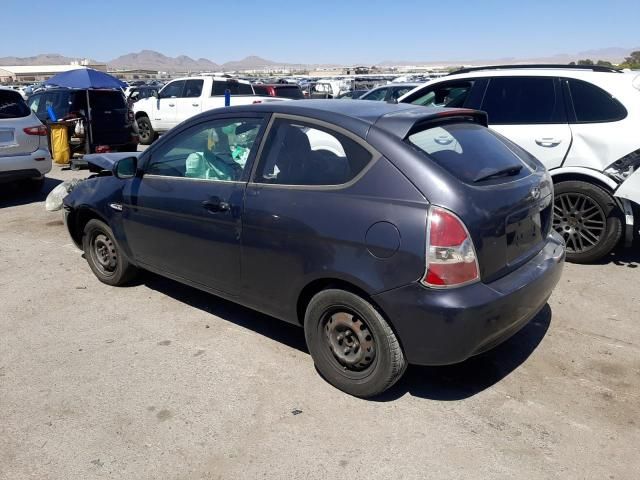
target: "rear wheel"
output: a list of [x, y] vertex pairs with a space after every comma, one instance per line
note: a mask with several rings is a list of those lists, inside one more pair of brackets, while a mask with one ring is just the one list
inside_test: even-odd
[[130, 264], [126, 258], [122, 253], [114, 238], [112, 230], [103, 222], [96, 219], [92, 219], [85, 225], [82, 243], [84, 252], [88, 263], [93, 272], [100, 281], [106, 284], [114, 286], [120, 286], [129, 282], [135, 277], [137, 270], [134, 266]]
[[365, 398], [380, 394], [392, 386], [403, 375], [407, 364], [398, 340], [390, 326], [376, 309], [368, 302], [359, 296], [345, 290], [329, 289], [316, 294], [311, 300], [307, 308], [304, 322], [306, 342], [317, 369], [326, 380], [337, 388], [352, 395]]
[[148, 117], [146, 116], [142, 116], [137, 119], [138, 131], [139, 139], [141, 144], [146, 145], [150, 145], [154, 141], [156, 134], [154, 130]]
[[555, 184], [555, 197], [553, 223], [554, 229], [563, 237], [566, 244], [567, 260], [576, 263], [588, 263], [596, 261], [611, 252], [620, 239], [622, 232], [622, 225], [621, 214], [612, 196], [602, 188], [586, 182], [578, 181], [567, 181]]

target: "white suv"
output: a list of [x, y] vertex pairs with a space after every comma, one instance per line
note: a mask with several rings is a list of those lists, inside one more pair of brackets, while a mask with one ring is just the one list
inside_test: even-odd
[[52, 170], [52, 159], [49, 151], [47, 129], [29, 108], [19, 92], [14, 90], [0, 87], [0, 184], [17, 181], [27, 181], [26, 186], [32, 190], [40, 190], [44, 182], [44, 175]]
[[624, 232], [626, 243], [630, 244], [634, 235], [634, 223], [639, 224], [640, 206], [640, 75], [602, 67], [535, 65], [519, 65], [463, 69], [418, 87], [400, 98], [399, 102], [431, 106], [472, 108], [487, 111], [490, 127], [525, 149], [542, 161], [554, 179], [555, 189], [554, 228], [566, 239], [568, 260], [581, 263], [592, 262], [606, 255], [616, 246]]

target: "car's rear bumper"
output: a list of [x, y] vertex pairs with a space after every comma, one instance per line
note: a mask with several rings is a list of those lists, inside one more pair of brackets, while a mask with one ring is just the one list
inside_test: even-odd
[[542, 309], [560, 278], [563, 268], [565, 255], [563, 241], [553, 232], [548, 238], [544, 248], [539, 254], [515, 271], [489, 284], [478, 283], [451, 290], [433, 290], [416, 283], [376, 295], [372, 297], [388, 317], [399, 337], [409, 363], [425, 365], [439, 365], [457, 363], [493, 347], [512, 336]]
[[34, 152], [26, 155], [4, 156], [0, 156], [0, 182], [8, 182], [30, 178], [38, 178], [50, 172], [52, 168], [52, 160], [49, 151], [44, 149], [39, 149]]

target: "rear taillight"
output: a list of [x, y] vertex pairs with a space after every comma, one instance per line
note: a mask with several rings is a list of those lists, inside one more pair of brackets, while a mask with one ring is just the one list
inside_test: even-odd
[[42, 125], [38, 125], [40, 126], [28, 127], [27, 127], [23, 129], [24, 133], [28, 135], [41, 136], [47, 136], [47, 130], [46, 126]]
[[459, 218], [451, 212], [440, 207], [431, 206], [429, 212], [427, 230], [426, 272], [422, 282], [425, 286], [439, 288], [457, 287], [479, 280], [479, 271], [476, 252], [471, 238], [465, 226]]
[[111, 147], [107, 145], [99, 145], [95, 147], [95, 153], [110, 153], [111, 151]]

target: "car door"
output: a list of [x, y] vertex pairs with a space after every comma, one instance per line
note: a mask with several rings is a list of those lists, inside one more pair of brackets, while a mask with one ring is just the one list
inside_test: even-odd
[[243, 113], [242, 116], [220, 115], [213, 119], [185, 127], [159, 142], [140, 161], [142, 171], [125, 186], [122, 218], [125, 235], [135, 261], [147, 268], [197, 286], [234, 295], [237, 291], [240, 280], [240, 260], [241, 216], [244, 191], [255, 152], [264, 123], [263, 116]]
[[154, 122], [159, 130], [168, 130], [177, 124], [177, 101], [182, 96], [186, 81], [184, 80], [177, 80], [167, 84], [159, 93], [158, 99], [156, 101], [156, 107], [154, 113]]
[[567, 119], [561, 85], [558, 78], [548, 76], [526, 77], [504, 77], [491, 77], [485, 92], [480, 109], [486, 111], [488, 115], [489, 126], [526, 150], [537, 158], [549, 169], [560, 167], [571, 145], [572, 135]]
[[201, 101], [201, 97], [204, 83], [204, 79], [191, 79], [186, 80], [185, 87], [181, 97], [176, 99], [177, 109], [177, 121], [180, 122], [185, 120], [202, 112], [203, 109]]
[[[344, 192], [344, 186], [353, 180], [367, 167], [374, 156], [371, 150], [360, 141], [334, 127], [319, 124], [310, 119], [275, 114], [252, 179], [246, 190], [243, 217], [242, 264], [243, 268], [242, 285], [243, 295], [249, 302], [265, 311], [282, 318], [291, 318], [287, 313], [295, 307], [294, 292], [304, 277], [317, 269], [330, 268], [336, 259], [348, 254], [355, 243], [345, 235], [344, 248], [338, 248], [317, 232], [320, 227], [336, 220], [321, 213], [345, 210], [361, 213], [359, 202], [364, 201]], [[352, 222], [368, 222], [366, 216], [358, 215]]]

